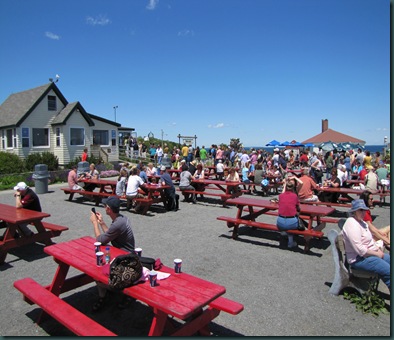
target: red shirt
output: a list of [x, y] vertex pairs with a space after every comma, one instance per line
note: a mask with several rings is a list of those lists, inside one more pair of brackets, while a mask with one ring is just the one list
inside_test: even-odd
[[299, 159], [300, 162], [303, 163], [307, 163], [308, 161], [308, 156], [306, 154], [302, 154]]
[[81, 161], [87, 161], [88, 154], [85, 152], [83, 152], [81, 157]]
[[368, 222], [368, 221], [372, 223], [372, 218], [370, 210], [366, 210], [366, 212], [363, 220], [366, 222]]
[[298, 211], [297, 208], [300, 204], [298, 196], [294, 192], [290, 191], [285, 191], [285, 192], [279, 195], [279, 205], [278, 214], [282, 216], [288, 217], [296, 215]]
[[364, 180], [367, 173], [367, 171], [364, 167], [359, 173], [359, 178], [360, 180]]

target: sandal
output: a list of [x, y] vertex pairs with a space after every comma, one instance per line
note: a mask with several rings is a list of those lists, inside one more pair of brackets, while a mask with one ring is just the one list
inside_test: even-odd
[[92, 312], [96, 312], [100, 310], [103, 306], [105, 303], [105, 297], [100, 297], [97, 302], [93, 304], [92, 308]]

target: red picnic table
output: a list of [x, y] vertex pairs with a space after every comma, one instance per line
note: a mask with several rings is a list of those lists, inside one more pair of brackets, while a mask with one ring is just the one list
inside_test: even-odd
[[[16, 208], [16, 207], [4, 204], [0, 204], [0, 220], [3, 220], [6, 226], [4, 235], [0, 243], [0, 264], [4, 263], [9, 250], [15, 248], [28, 244], [38, 242], [42, 242], [46, 245], [50, 245], [54, 243], [50, 239], [60, 235], [62, 231], [69, 230], [65, 227], [56, 225], [50, 223], [42, 222], [42, 219], [51, 215], [44, 212], [39, 212], [22, 208]], [[18, 224], [24, 224], [27, 223], [32, 224], [36, 229], [38, 231], [31, 236], [25, 236], [18, 228]], [[19, 237], [15, 238], [17, 230], [19, 230]]]
[[[173, 268], [163, 266], [160, 271], [172, 274], [167, 279], [158, 281], [157, 287], [150, 287], [149, 282], [145, 281], [124, 289], [123, 293], [144, 303], [152, 308], [154, 315], [148, 336], [160, 336], [165, 332], [170, 335], [188, 336], [198, 332], [204, 335], [209, 334], [208, 325], [222, 310], [236, 315], [243, 310], [243, 305], [227, 299], [221, 296], [226, 292], [225, 287], [183, 272], [175, 273]], [[70, 309], [70, 305], [59, 298], [60, 294], [80, 287], [93, 281], [100, 282], [104, 284], [108, 284], [108, 276], [104, 273], [102, 267], [96, 266], [96, 258], [94, 250], [94, 238], [86, 236], [78, 239], [46, 247], [44, 251], [53, 257], [58, 266], [51, 284], [38, 290], [46, 290], [50, 292], [53, 302], [50, 306], [40, 295], [29, 290], [33, 280], [28, 278], [14, 282], [14, 286], [22, 292], [26, 298], [40, 306], [48, 313], [77, 334], [90, 335], [102, 332], [103, 326], [99, 324], [90, 325], [90, 329], [80, 329], [86, 321], [92, 324], [93, 320], [85, 315], [80, 315], [79, 320], [71, 320], [70, 314], [56, 310], [59, 304], [64, 304], [66, 309]], [[127, 252], [111, 246], [111, 256], [115, 257]], [[77, 269], [83, 274], [67, 278], [70, 267]], [[183, 324], [175, 326], [171, 321], [173, 317], [182, 320]], [[115, 335], [112, 331], [105, 329], [104, 335]]]
[[[237, 206], [238, 210], [235, 218], [224, 216], [220, 216], [216, 219], [220, 220], [227, 221], [227, 227], [233, 227], [232, 239], [236, 239], [238, 235], [238, 229], [241, 224], [256, 228], [258, 228], [275, 231], [280, 231], [275, 224], [256, 221], [258, 217], [263, 216], [271, 211], [277, 211], [279, 207], [278, 203], [268, 200], [259, 198], [240, 197], [227, 200], [227, 204], [233, 204]], [[304, 204], [300, 204], [300, 215], [308, 217], [308, 225], [307, 229], [303, 231], [299, 230], [289, 230], [288, 232], [304, 236], [306, 242], [304, 250], [305, 252], [309, 250], [309, 242], [312, 237], [323, 238], [323, 232], [313, 228], [313, 222], [316, 221], [317, 226], [321, 225], [321, 217], [328, 216], [336, 210], [332, 208], [323, 206], [315, 206]]]

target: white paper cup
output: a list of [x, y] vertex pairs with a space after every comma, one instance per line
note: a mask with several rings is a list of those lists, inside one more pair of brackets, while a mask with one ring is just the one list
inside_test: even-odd
[[174, 267], [175, 273], [181, 273], [182, 259], [174, 259]]
[[149, 279], [150, 285], [151, 287], [155, 287], [156, 286], [157, 278], [157, 272], [153, 270], [149, 272]]
[[96, 242], [94, 243], [95, 249], [95, 251], [96, 253], [101, 251], [101, 242]]
[[103, 261], [104, 253], [100, 251], [101, 252], [96, 252], [96, 264], [97, 266], [101, 266], [103, 265]]
[[134, 251], [140, 258], [142, 254], [142, 248], [135, 248]]

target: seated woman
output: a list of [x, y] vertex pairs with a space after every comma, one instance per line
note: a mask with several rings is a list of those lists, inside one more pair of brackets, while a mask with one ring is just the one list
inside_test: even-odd
[[125, 169], [121, 169], [120, 172], [120, 174], [117, 181], [116, 188], [116, 195], [121, 196], [125, 195], [126, 188], [127, 184], [127, 179], [128, 175], [126, 170]]
[[[237, 182], [239, 183], [240, 181], [238, 172], [236, 171], [234, 167], [230, 167], [229, 170], [229, 172], [225, 180], [228, 181], [233, 182]], [[231, 195], [232, 194], [239, 192], [240, 190], [239, 186], [232, 186], [228, 188]]]
[[[92, 163], [90, 165], [90, 171], [86, 173], [86, 177], [84, 178], [91, 179], [98, 179], [99, 173], [96, 169], [95, 165], [96, 164]], [[85, 183], [84, 190], [87, 191], [93, 191], [97, 186], [96, 184], [92, 183]]]
[[[193, 175], [193, 178], [197, 180], [200, 179], [204, 179], [205, 177], [205, 171], [204, 171], [202, 163], [198, 163], [195, 171]], [[196, 191], [205, 191], [205, 185], [202, 183], [194, 183], [193, 186], [194, 186]], [[203, 197], [202, 193], [201, 196], [202, 197]]]
[[[284, 192], [279, 195], [279, 201], [278, 216], [276, 224], [279, 230], [283, 231], [290, 230], [294, 230], [298, 229], [298, 216], [300, 209], [300, 204], [298, 196], [295, 192], [295, 188], [294, 181], [292, 180], [285, 183], [284, 188]], [[297, 246], [297, 243], [293, 239], [293, 234], [287, 233], [288, 239], [288, 248], [293, 248]]]
[[342, 232], [344, 240], [347, 260], [350, 266], [355, 269], [376, 273], [391, 291], [390, 280], [390, 255], [386, 254], [376, 245], [368, 226], [364, 219], [366, 211], [369, 210], [362, 199], [357, 199], [352, 201], [352, 206], [348, 213], [350, 217], [345, 222]]
[[[336, 192], [324, 192], [324, 191], [319, 193], [318, 197], [320, 201], [325, 202], [337, 203], [339, 198], [340, 194]], [[326, 186], [334, 188], [339, 188], [340, 186], [340, 180], [337, 175], [337, 168], [333, 168], [331, 171], [331, 179], [323, 183], [323, 186]]]
[[[372, 224], [372, 218], [370, 210], [367, 210], [363, 220], [367, 223], [373, 237], [378, 246], [383, 250], [383, 243], [390, 250], [390, 225], [379, 229]], [[361, 198], [369, 209], [373, 208], [373, 196], [371, 192], [366, 190], [360, 196], [360, 200]]]
[[[188, 167], [184, 162], [182, 166], [182, 171], [180, 175], [179, 189], [182, 191], [189, 190], [194, 190], [196, 189], [192, 186], [191, 182], [193, 178], [192, 174], [188, 171]], [[192, 194], [192, 198], [191, 199], [192, 203], [196, 204], [196, 198], [197, 198], [195, 194]], [[189, 193], [185, 193], [184, 196], [185, 197], [184, 201], [188, 201], [189, 199]]]

